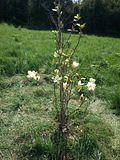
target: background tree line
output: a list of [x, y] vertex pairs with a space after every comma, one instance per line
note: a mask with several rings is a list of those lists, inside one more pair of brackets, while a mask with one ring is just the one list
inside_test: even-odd
[[[63, 4], [63, 21], [68, 23], [67, 24], [64, 28], [68, 28], [71, 23], [74, 14], [80, 12], [82, 18], [81, 20], [86, 23], [86, 26], [85, 31], [88, 33], [120, 33], [120, 0], [83, 0], [78, 2], [74, 2], [71, 0], [61, 0]], [[18, 25], [25, 26], [33, 28], [45, 28], [43, 29], [53, 28], [54, 26], [51, 22], [49, 14], [44, 7], [45, 4], [47, 6], [49, 10], [52, 10], [53, 6], [53, 4], [55, 0], [0, 0], [0, 21], [2, 22], [6, 22], [10, 24], [14, 24], [18, 26]]]

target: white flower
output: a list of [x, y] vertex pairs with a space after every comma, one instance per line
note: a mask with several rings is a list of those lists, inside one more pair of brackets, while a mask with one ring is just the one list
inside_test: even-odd
[[85, 98], [83, 94], [81, 94], [80, 99], [81, 101], [85, 100]]
[[37, 77], [35, 76], [31, 78], [35, 79], [33, 80], [37, 80]]
[[90, 78], [89, 81], [95, 83], [96, 80], [92, 78]]
[[37, 80], [41, 79], [40, 78], [40, 76], [36, 74], [38, 73], [34, 71], [28, 71], [28, 73], [27, 78]]
[[69, 59], [68, 58], [65, 60], [65, 64], [68, 64], [69, 63]]
[[40, 80], [40, 76], [38, 74], [36, 77], [38, 81]]
[[54, 30], [51, 30], [53, 31], [51, 32], [56, 34], [58, 31]]
[[58, 52], [54, 52], [54, 58], [60, 57], [59, 56]]
[[67, 82], [64, 82], [63, 85], [64, 90], [66, 90], [68, 85]]
[[84, 96], [85, 95], [81, 94], [80, 98], [84, 98]]
[[31, 76], [36, 75], [38, 73], [34, 71], [28, 71], [28, 75]]
[[36, 76], [37, 72], [33, 71], [28, 71], [28, 73], [27, 78], [31, 78], [36, 79]]
[[68, 57], [65, 61], [67, 64], [69, 61]]
[[71, 140], [75, 140], [75, 137], [70, 135], [69, 138]]
[[81, 86], [83, 86], [85, 84], [80, 81], [82, 80], [79, 80], [77, 85], [77, 89], [79, 93], [82, 88]]
[[75, 61], [73, 61], [72, 66], [72, 68], [77, 68], [79, 65], [79, 63]]
[[85, 84], [81, 82], [81, 80], [78, 81], [78, 86], [83, 86]]
[[63, 78], [58, 76], [60, 75], [58, 75], [54, 76], [56, 77], [52, 77], [54, 83], [59, 83], [59, 81]]
[[96, 79], [90, 78], [88, 83], [87, 84], [88, 90], [90, 91], [94, 91], [96, 87], [95, 80]]
[[64, 133], [67, 132], [67, 128], [62, 128], [62, 132]]

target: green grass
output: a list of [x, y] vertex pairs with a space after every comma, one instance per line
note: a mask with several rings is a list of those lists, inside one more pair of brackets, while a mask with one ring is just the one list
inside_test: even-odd
[[[8, 160], [16, 158], [18, 160], [55, 160], [55, 149], [51, 137], [55, 129], [52, 107], [53, 91], [49, 76], [52, 69], [52, 65], [51, 61], [54, 53], [54, 34], [49, 31], [37, 31], [20, 28], [15, 28], [6, 24], [1, 24], [0, 27], [0, 91], [0, 158], [3, 160]], [[96, 101], [91, 103], [87, 111], [84, 112], [84, 106], [76, 116], [72, 116], [71, 119], [74, 119], [77, 123], [72, 126], [78, 134], [76, 139], [72, 138], [69, 145], [69, 156], [76, 160], [80, 158], [84, 160], [119, 160], [120, 152], [120, 121], [119, 116], [114, 115], [113, 113], [120, 114], [120, 58], [120, 39], [118, 38], [102, 37], [83, 35], [78, 49], [76, 53], [77, 59], [80, 63], [79, 73], [84, 77], [91, 77], [96, 78], [97, 87], [96, 90]], [[43, 77], [40, 82], [40, 87], [35, 83], [31, 83], [26, 78], [27, 70], [37, 70]], [[74, 113], [74, 109], [78, 104], [78, 100], [72, 100], [70, 104], [70, 111]], [[71, 44], [73, 46], [77, 39], [78, 35], [72, 35]], [[65, 34], [65, 38], [69, 35]], [[77, 125], [80, 128], [77, 130]], [[80, 132], [81, 128], [83, 132]]]
[[[28, 70], [32, 70], [41, 71], [46, 74], [50, 74], [52, 67], [51, 61], [53, 56], [54, 48], [54, 34], [49, 31], [38, 31], [23, 29], [15, 28], [6, 24], [2, 24], [0, 27], [0, 71], [1, 75], [5, 75], [10, 76], [17, 74], [26, 74]], [[96, 78], [97, 86], [98, 86], [96, 91], [98, 98], [103, 98], [111, 102], [113, 109], [116, 109], [116, 115], [120, 113], [120, 74], [120, 49], [119, 45], [120, 43], [120, 39], [118, 38], [103, 37], [99, 37], [92, 35], [91, 36], [83, 35], [81, 39], [80, 44], [76, 53], [77, 58], [80, 62], [80, 67], [79, 71], [82, 76], [92, 77]], [[73, 35], [71, 42], [71, 46], [73, 46], [77, 40], [78, 35]], [[65, 38], [69, 35], [65, 34]]]
[[31, 31], [26, 29], [22, 29], [20, 30], [16, 28], [16, 29], [10, 26], [9, 28], [7, 25], [1, 25], [0, 30], [0, 36], [1, 40], [0, 47], [0, 70], [1, 74], [6, 75], [6, 74], [11, 76], [12, 75], [19, 73], [26, 73], [28, 69], [33, 69], [37, 70], [49, 63], [51, 56], [49, 55], [53, 52], [54, 48], [53, 38], [51, 38], [52, 32], [51, 35], [49, 31], [40, 32], [38, 31]]

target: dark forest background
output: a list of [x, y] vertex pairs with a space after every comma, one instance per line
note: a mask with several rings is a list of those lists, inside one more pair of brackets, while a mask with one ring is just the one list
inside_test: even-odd
[[[85, 33], [106, 33], [110, 34], [112, 33], [119, 34], [120, 32], [120, 0], [82, 0], [84, 1], [78, 3], [71, 0], [62, 0], [63, 6], [63, 20], [65, 24], [65, 28], [69, 28], [74, 15], [79, 12], [82, 18], [81, 21], [86, 23]], [[0, 0], [0, 22], [6, 22], [9, 24], [13, 24], [17, 26], [21, 26], [36, 29], [52, 29], [55, 27], [54, 26], [51, 22], [49, 14], [43, 6], [45, 5], [50, 11], [51, 11], [54, 6], [54, 4], [53, 6], [54, 0]]]

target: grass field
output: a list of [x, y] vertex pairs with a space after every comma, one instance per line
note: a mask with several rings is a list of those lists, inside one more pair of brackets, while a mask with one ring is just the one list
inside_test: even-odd
[[[53, 88], [49, 76], [52, 70], [52, 63], [51, 63], [54, 51], [54, 34], [49, 31], [37, 31], [20, 28], [15, 28], [6, 24], [1, 24], [0, 28], [0, 100], [0, 158], [4, 160], [54, 160], [54, 150], [51, 141], [51, 136], [55, 128], [52, 107]], [[120, 112], [120, 38], [100, 37], [93, 35], [83, 35], [78, 49], [76, 53], [76, 58], [80, 63], [80, 67], [79, 72], [84, 76], [96, 78], [97, 87], [95, 101], [91, 101], [87, 111], [84, 112], [84, 105], [81, 109], [80, 113], [75, 117], [77, 124], [82, 132], [75, 143], [71, 142], [71, 148], [70, 153], [76, 156], [75, 160], [79, 159], [82, 160], [119, 160], [120, 156], [120, 120], [119, 116]], [[40, 82], [40, 87], [35, 83], [31, 83], [27, 80], [26, 75], [28, 70], [37, 70], [43, 77]], [[78, 102], [75, 98], [70, 103], [71, 112], [77, 106]], [[77, 39], [77, 35], [73, 35], [71, 41], [71, 45], [74, 45]], [[66, 33], [65, 38], [68, 36]], [[43, 86], [45, 87], [43, 91]]]

